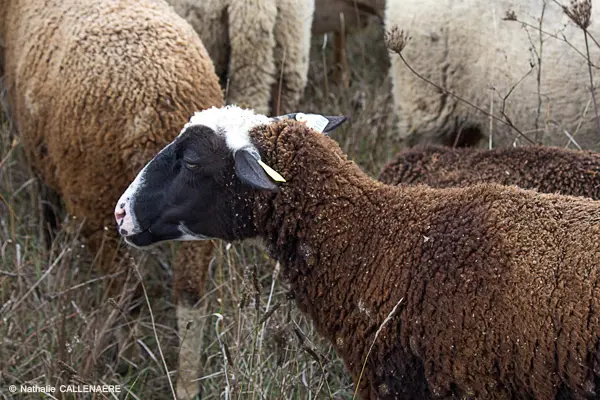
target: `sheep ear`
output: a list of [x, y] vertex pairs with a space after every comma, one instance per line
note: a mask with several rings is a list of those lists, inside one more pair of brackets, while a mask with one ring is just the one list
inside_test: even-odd
[[308, 127], [322, 133], [326, 134], [334, 130], [348, 119], [344, 116], [325, 116], [318, 114], [291, 113], [293, 114], [287, 114], [277, 117], [272, 118], [272, 120], [277, 121], [285, 119], [293, 119], [301, 122], [305, 122]]
[[334, 130], [348, 120], [348, 118], [344, 116], [324, 116], [328, 121], [328, 125], [324, 128], [323, 132], [327, 134], [328, 133]]
[[[274, 192], [278, 191], [278, 186], [273, 183], [268, 177], [264, 167], [261, 166], [260, 158], [253, 152], [246, 149], [241, 149], [236, 151], [234, 157], [236, 176], [244, 183], [255, 189]], [[263, 162], [262, 164], [266, 166]], [[271, 169], [271, 171], [276, 172]]]

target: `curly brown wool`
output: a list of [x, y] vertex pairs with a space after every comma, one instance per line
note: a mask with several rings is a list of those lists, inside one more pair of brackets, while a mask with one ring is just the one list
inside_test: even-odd
[[[211, 61], [195, 31], [163, 1], [149, 0], [94, 1], [86, 2], [71, 0], [3, 0], [0, 4], [0, 40], [3, 45], [3, 69], [11, 117], [31, 164], [44, 181], [61, 195], [70, 214], [86, 221], [82, 231], [92, 252], [102, 249], [97, 263], [106, 274], [114, 271], [120, 263], [112, 261], [118, 245], [113, 214], [114, 202], [147, 161], [174, 138], [193, 111], [223, 104], [223, 96]], [[193, 264], [201, 271], [194, 275], [187, 264], [175, 269], [174, 291], [197, 298], [198, 287], [203, 287], [206, 266], [193, 263], [196, 259], [205, 261], [212, 247], [210, 243], [199, 245], [185, 245], [182, 251], [188, 264]]]
[[385, 166], [379, 176], [380, 181], [391, 185], [423, 183], [433, 187], [467, 186], [479, 183], [493, 182], [505, 185], [515, 185], [525, 189], [534, 189], [540, 192], [582, 196], [600, 200], [600, 154], [589, 151], [581, 151], [550, 147], [537, 146], [510, 148], [502, 148], [491, 150], [465, 149], [437, 146], [428, 146], [405, 150], [399, 153], [394, 160]]
[[383, 327], [370, 355], [359, 388], [362, 399], [416, 399], [439, 398], [510, 399], [594, 398], [600, 394], [600, 365], [598, 357], [600, 317], [600, 204], [590, 199], [539, 193], [493, 184], [481, 184], [463, 188], [436, 189], [425, 186], [388, 186], [369, 178], [343, 154], [336, 142], [297, 123], [282, 122], [250, 132], [265, 161], [287, 178], [277, 194], [258, 194], [254, 199], [254, 223], [275, 258], [281, 262], [300, 308], [312, 318], [320, 332], [332, 342], [356, 382], [377, 330], [401, 298], [399, 312]]

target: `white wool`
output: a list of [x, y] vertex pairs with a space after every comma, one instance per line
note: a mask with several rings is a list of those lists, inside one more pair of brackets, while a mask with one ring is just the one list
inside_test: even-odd
[[[314, 0], [167, 0], [177, 13], [188, 21], [198, 34], [212, 59], [218, 76], [227, 77], [227, 103], [232, 104], [242, 104], [268, 116], [270, 109], [278, 103], [276, 97], [281, 97], [278, 108], [283, 112], [288, 112], [297, 108], [306, 85], [310, 56], [311, 30], [314, 11]], [[281, 96], [272, 96], [272, 84], [282, 81]], [[337, 20], [339, 13], [333, 13]]]
[[[585, 52], [584, 34], [568, 17], [556, 2], [543, 0], [496, 0], [489, 2], [473, 0], [387, 0], [386, 31], [398, 26], [412, 37], [401, 54], [409, 65], [421, 75], [502, 119], [502, 109], [514, 125], [533, 139], [538, 131], [546, 145], [565, 146], [571, 141], [565, 133], [578, 132], [575, 140], [584, 148], [600, 149], [594, 113], [589, 85], [589, 75]], [[390, 74], [393, 85], [394, 111], [398, 118], [398, 133], [405, 137], [409, 135], [421, 136], [418, 142], [437, 142], [441, 132], [457, 133], [464, 126], [476, 126], [490, 136], [489, 146], [509, 146], [518, 138], [519, 144], [524, 142], [515, 131], [505, 124], [490, 120], [488, 116], [435, 88], [412, 73], [397, 54], [391, 54]], [[600, 33], [600, 5], [593, 4], [590, 31], [596, 38]], [[525, 28], [521, 22], [503, 20], [509, 10], [514, 12], [518, 19], [528, 24]], [[540, 83], [538, 88], [538, 62], [535, 53], [542, 54]], [[540, 27], [543, 21], [542, 48], [540, 48]], [[593, 68], [594, 81], [598, 80], [598, 72]], [[596, 52], [592, 57], [592, 62], [597, 63], [598, 57]], [[567, 6], [569, 1], [560, 1]]]
[[273, 121], [269, 117], [256, 113], [252, 110], [248, 109], [244, 109], [231, 105], [219, 108], [214, 107], [195, 113], [181, 131], [180, 135], [192, 126], [205, 126], [212, 129], [216, 134], [224, 136], [227, 146], [234, 152], [242, 148], [247, 147], [255, 148], [250, 139], [249, 131], [257, 126], [268, 124]]

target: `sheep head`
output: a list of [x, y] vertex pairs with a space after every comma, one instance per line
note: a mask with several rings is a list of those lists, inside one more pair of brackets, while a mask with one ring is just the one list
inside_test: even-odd
[[285, 119], [295, 120], [323, 133], [330, 132], [345, 121], [345, 117], [327, 117], [315, 114], [296, 113], [270, 118], [233, 105], [220, 108], [213, 108], [196, 113], [184, 127], [178, 137], [163, 149], [143, 168], [118, 201], [115, 210], [118, 231], [131, 246], [144, 247], [166, 240], [202, 240], [216, 238], [227, 240], [245, 239], [257, 235], [252, 223], [252, 205], [249, 200], [254, 191], [277, 193], [279, 189], [278, 184], [286, 180], [261, 160], [261, 150], [253, 140], [250, 132]]

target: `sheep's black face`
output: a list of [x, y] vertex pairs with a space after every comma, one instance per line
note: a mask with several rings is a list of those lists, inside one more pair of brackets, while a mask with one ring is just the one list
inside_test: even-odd
[[243, 110], [236, 107], [227, 107], [220, 109], [213, 108], [194, 115], [178, 137], [151, 160], [138, 175], [118, 201], [115, 212], [119, 232], [129, 244], [139, 247], [145, 247], [161, 241], [172, 240], [199, 240], [218, 238], [227, 240], [242, 239], [253, 235], [249, 206], [250, 190], [261, 190], [276, 191], [277, 187], [265, 174], [259, 164], [260, 155], [249, 139], [249, 129], [270, 123], [271, 119], [248, 110]]
[[[204, 126], [192, 126], [158, 154], [141, 172], [122, 197], [116, 209], [126, 214], [118, 222], [120, 232], [130, 244], [141, 247], [165, 240], [197, 240], [228, 236], [225, 228], [228, 224], [223, 220], [229, 213], [225, 205], [233, 205], [233, 158], [222, 136], [217, 135], [212, 129]], [[218, 220], [213, 216], [222, 216]]]
[[[252, 223], [252, 191], [279, 191], [275, 181], [284, 179], [262, 162], [259, 151], [251, 141], [249, 131], [261, 125], [267, 125], [281, 118], [272, 119], [232, 106], [221, 108], [213, 108], [195, 114], [176, 139], [159, 153], [143, 169], [118, 201], [115, 211], [115, 216], [119, 232], [129, 244], [139, 247], [145, 247], [161, 241], [172, 240], [201, 240], [215, 238], [227, 240], [243, 239], [257, 235]], [[321, 130], [326, 132], [340, 125], [346, 118], [316, 116], [316, 121], [321, 123]], [[297, 114], [311, 121], [312, 114]]]

